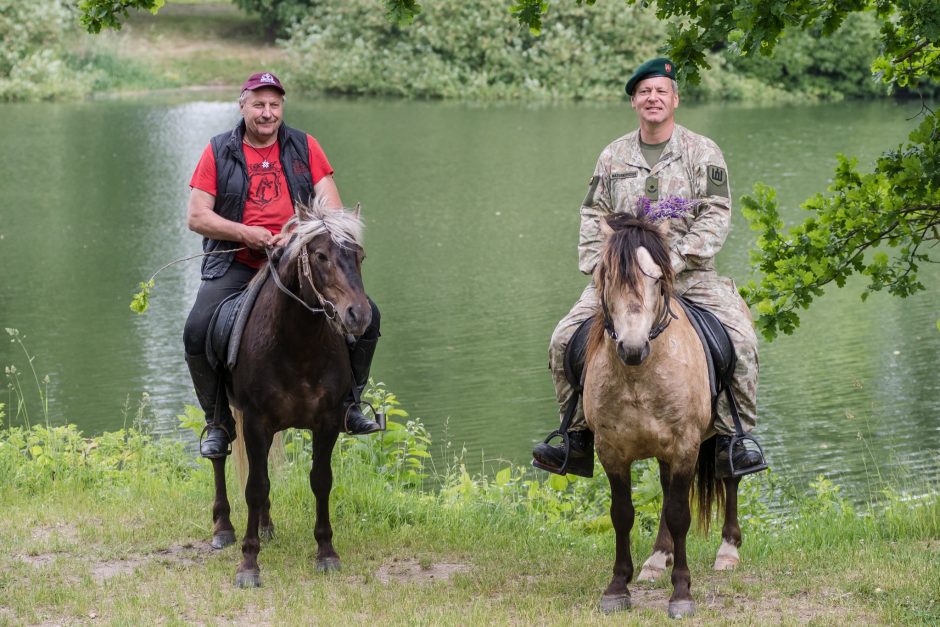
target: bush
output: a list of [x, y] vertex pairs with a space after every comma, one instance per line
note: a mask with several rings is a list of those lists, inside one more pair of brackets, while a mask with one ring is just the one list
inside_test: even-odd
[[13, 0], [0, 0], [0, 34], [3, 44], [0, 54], [0, 101], [28, 101], [58, 99], [83, 96], [89, 93], [94, 75], [74, 66], [68, 52], [69, 44], [78, 37], [77, 19], [70, 11], [65, 0], [36, 0], [28, 2]]
[[443, 0], [426, 4], [412, 25], [403, 29], [389, 22], [372, 0], [324, 0], [321, 13], [310, 16], [293, 28], [286, 47], [293, 61], [292, 81], [310, 89], [349, 94], [373, 94], [418, 97], [500, 99], [592, 99], [621, 97], [625, 77], [642, 61], [656, 54], [656, 48], [665, 38], [665, 27], [650, 10], [607, 2], [590, 7], [570, 3], [553, 8], [553, 18], [538, 38], [514, 23], [505, 0], [482, 0], [474, 4], [459, 0]]
[[[507, 0], [482, 0], [473, 4], [462, 0], [442, 0], [425, 4], [412, 25], [402, 28], [390, 23], [372, 0], [317, 0], [311, 14], [295, 25], [285, 45], [293, 63], [292, 81], [309, 90], [348, 94], [443, 98], [498, 99], [623, 99], [623, 84], [637, 64], [660, 54], [658, 48], [666, 39], [669, 22], [658, 21], [653, 9], [611, 2], [580, 6], [575, 2], [554, 4], [538, 38], [518, 26], [509, 14]], [[878, 53], [877, 25], [872, 15], [852, 15], [834, 35], [824, 38], [815, 33], [791, 32], [779, 45], [775, 57], [740, 58], [732, 45], [707, 57], [712, 69], [704, 74], [701, 86], [683, 86], [685, 98], [760, 102], [852, 97], [871, 97], [885, 92], [871, 77], [869, 63]]]

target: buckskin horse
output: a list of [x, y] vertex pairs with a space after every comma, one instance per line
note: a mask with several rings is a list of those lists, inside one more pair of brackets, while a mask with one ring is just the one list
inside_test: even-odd
[[[313, 436], [313, 461], [309, 480], [316, 502], [314, 535], [318, 545], [315, 568], [319, 571], [338, 571], [341, 561], [333, 546], [328, 498], [332, 487], [331, 454], [344, 422], [344, 399], [353, 385], [346, 337], [361, 335], [371, 322], [371, 308], [363, 288], [360, 269], [364, 254], [361, 242], [362, 226], [358, 212], [314, 206], [297, 205], [297, 214], [284, 227], [292, 234], [283, 248], [269, 254], [269, 263], [259, 272], [245, 292], [257, 294], [242, 331], [235, 361], [229, 368], [226, 384], [242, 437], [235, 442], [245, 447], [249, 466], [245, 495], [248, 508], [247, 527], [242, 546], [243, 558], [235, 573], [238, 587], [260, 587], [260, 536], [271, 537], [274, 528], [270, 516], [268, 456], [276, 432], [289, 428], [311, 429]], [[218, 549], [236, 542], [225, 485], [225, 457], [213, 460], [216, 493], [213, 508], [213, 546]]]
[[693, 614], [694, 610], [685, 541], [691, 522], [690, 496], [695, 475], [699, 523], [707, 529], [713, 505], [726, 505], [722, 541], [714, 566], [717, 570], [736, 567], [741, 536], [737, 520], [737, 492], [739, 477], [717, 477], [709, 375], [702, 343], [682, 308], [669, 306], [673, 295], [673, 273], [664, 232], [669, 222], [659, 224], [625, 214], [616, 214], [600, 225], [607, 238], [594, 277], [600, 305], [590, 330], [586, 355], [583, 401], [586, 421], [595, 434], [597, 452], [611, 486], [611, 514], [616, 540], [613, 576], [601, 598], [600, 607], [606, 613], [630, 608], [631, 601], [628, 583], [635, 572], [630, 552], [630, 534], [635, 514], [631, 496], [631, 463], [654, 456], [658, 461], [664, 502], [652, 555], [645, 563], [637, 580], [656, 580], [671, 563], [673, 591], [667, 608], [671, 618]]

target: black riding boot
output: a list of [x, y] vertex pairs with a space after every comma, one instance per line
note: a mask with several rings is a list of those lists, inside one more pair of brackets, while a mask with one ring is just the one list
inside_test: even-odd
[[[567, 455], [568, 459], [567, 468], [564, 469], [565, 473], [588, 477], [593, 477], [594, 459], [593, 432], [587, 429], [578, 431], [569, 431], [570, 450]], [[533, 448], [534, 466], [561, 475], [566, 456], [566, 448], [563, 440], [559, 445], [551, 445], [544, 442], [537, 445]]]
[[[716, 458], [716, 470], [719, 477], [739, 477], [766, 469], [767, 465], [759, 446], [752, 436], [744, 436], [735, 442], [732, 449], [732, 435], [719, 434], [715, 436]], [[748, 440], [752, 446], [746, 445]]]
[[[359, 337], [355, 343], [349, 346], [349, 355], [357, 393], [360, 397], [368, 381], [372, 361], [378, 340], [378, 337], [371, 338]], [[360, 406], [356, 401], [356, 397], [351, 389], [344, 403], [345, 413], [344, 422], [346, 431], [353, 435], [361, 435], [373, 433], [383, 429], [378, 423], [363, 414]]]
[[228, 404], [223, 381], [218, 371], [212, 368], [204, 355], [187, 355], [185, 357], [192, 378], [197, 398], [204, 411], [207, 425], [200, 440], [200, 453], [205, 458], [219, 458], [227, 456], [230, 452], [229, 444], [235, 439], [235, 423]]

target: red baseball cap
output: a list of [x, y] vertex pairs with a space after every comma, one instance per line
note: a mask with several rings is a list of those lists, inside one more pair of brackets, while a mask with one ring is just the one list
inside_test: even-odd
[[285, 95], [285, 91], [278, 78], [273, 73], [267, 72], [260, 72], [252, 75], [246, 80], [242, 87], [242, 91], [249, 90], [254, 90], [262, 88], [271, 88], [276, 90]]

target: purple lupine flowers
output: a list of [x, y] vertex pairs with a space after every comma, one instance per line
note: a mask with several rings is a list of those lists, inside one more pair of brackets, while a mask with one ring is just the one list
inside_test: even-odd
[[639, 197], [636, 204], [637, 214], [653, 222], [657, 222], [667, 219], [673, 219], [686, 217], [691, 214], [697, 203], [695, 201], [675, 196], [670, 196], [655, 202], [646, 197]]

